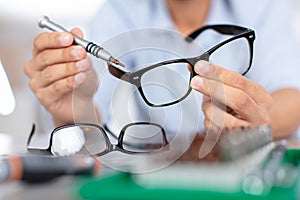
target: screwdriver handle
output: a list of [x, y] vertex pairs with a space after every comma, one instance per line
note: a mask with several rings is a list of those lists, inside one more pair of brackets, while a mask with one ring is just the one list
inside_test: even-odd
[[29, 183], [47, 182], [64, 175], [71, 175], [75, 176], [78, 175], [95, 174], [99, 173], [101, 166], [100, 162], [95, 158], [88, 156], [78, 156], [62, 157], [42, 156], [10, 155], [6, 157], [0, 158], [0, 182], [13, 181], [23, 181]]

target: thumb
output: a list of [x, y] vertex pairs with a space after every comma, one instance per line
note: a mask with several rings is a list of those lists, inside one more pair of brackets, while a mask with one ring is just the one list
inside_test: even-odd
[[77, 28], [73, 28], [71, 31], [71, 33], [72, 33], [81, 38], [83, 38], [83, 31], [82, 33], [81, 29]]

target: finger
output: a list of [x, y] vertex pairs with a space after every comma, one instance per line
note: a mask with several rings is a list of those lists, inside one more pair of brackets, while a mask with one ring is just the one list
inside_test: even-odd
[[44, 70], [46, 67], [57, 64], [72, 62], [75, 62], [85, 58], [86, 56], [86, 52], [84, 48], [80, 46], [76, 45], [77, 46], [72, 46], [64, 48], [58, 49], [49, 49], [45, 50], [37, 55], [35, 58], [35, 64], [32, 65], [33, 70]]
[[72, 45], [73, 41], [73, 37], [71, 33], [65, 32], [45, 32], [40, 34], [35, 38], [34, 43], [33, 54], [34, 56], [43, 51], [46, 49], [56, 49], [66, 47]]
[[221, 82], [209, 79], [205, 79], [198, 76], [194, 76], [191, 82], [191, 87], [194, 89], [211, 98], [211, 101], [216, 101], [231, 108], [239, 115], [246, 120], [252, 122], [268, 122], [268, 115], [266, 109], [262, 106], [257, 105], [256, 103], [248, 94], [241, 90], [221, 83]]
[[203, 110], [205, 117], [204, 124], [206, 128], [213, 127], [217, 127], [221, 129], [225, 128], [229, 128], [230, 129], [239, 127], [243, 126], [245, 127], [250, 125], [250, 123], [244, 120], [238, 118], [226, 112], [225, 111], [214, 104], [210, 102], [211, 103], [206, 103], [206, 105], [203, 105]]
[[89, 68], [89, 61], [87, 58], [76, 62], [72, 62], [64, 64], [58, 64], [50, 66], [46, 68], [41, 72], [39, 76], [38, 76], [33, 80], [31, 81], [38, 87], [46, 87], [51, 84], [58, 80], [63, 79], [81, 72], [87, 71]]
[[86, 77], [84, 73], [80, 73], [74, 76], [70, 76], [64, 79], [61, 79], [55, 82], [47, 87], [38, 89], [36, 92], [36, 95], [40, 101], [41, 103], [42, 101], [44, 105], [50, 105], [54, 102], [58, 101], [66, 95], [72, 93], [74, 89], [80, 86], [86, 79]]
[[195, 66], [195, 72], [201, 76], [207, 79], [210, 79], [218, 81], [224, 83], [224, 84], [244, 91], [256, 102], [265, 106], [269, 106], [270, 105], [271, 97], [266, 91], [263, 87], [256, 83], [237, 73], [223, 68], [208, 62], [202, 60], [198, 62], [197, 62]]
[[189, 72], [192, 72], [192, 65], [191, 64], [187, 64], [187, 68]]
[[47, 87], [43, 88], [39, 88], [35, 91], [34, 91], [36, 95], [39, 100], [45, 107], [49, 108], [49, 106], [53, 104], [54, 106], [54, 102], [55, 102], [62, 98], [73, 90], [75, 81], [75, 76], [71, 76], [71, 77], [66, 78], [55, 82]]
[[71, 34], [72, 33], [77, 36], [81, 38], [83, 38], [83, 36], [84, 36], [82, 31], [80, 31], [82, 30], [78, 28], [74, 28], [71, 30]]
[[202, 105], [206, 105], [204, 104], [211, 102], [211, 98], [209, 96], [203, 95], [202, 101]]

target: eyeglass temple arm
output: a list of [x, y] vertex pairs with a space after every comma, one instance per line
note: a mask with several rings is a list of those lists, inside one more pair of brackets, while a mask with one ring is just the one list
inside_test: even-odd
[[46, 149], [42, 149], [32, 148], [30, 146], [31, 140], [35, 132], [36, 126], [33, 122], [33, 125], [27, 141], [27, 151], [31, 153], [46, 155], [52, 155], [52, 154], [49, 149], [50, 148]]
[[27, 146], [27, 151], [34, 154], [43, 155], [53, 155], [49, 149], [44, 149], [32, 148]]
[[35, 123], [34, 125], [33, 123], [32, 128], [27, 141], [27, 145], [28, 147], [30, 143], [33, 135], [34, 135], [35, 131]]
[[108, 66], [109, 70], [110, 74], [111, 74], [117, 78], [128, 82], [129, 80], [129, 74], [130, 72], [125, 71], [116, 67], [112, 65], [110, 65]]
[[118, 137], [110, 130], [106, 124], [103, 126], [105, 130], [106, 131], [112, 136], [116, 139], [118, 139]]
[[163, 139], [166, 146], [167, 145], [169, 144], [165, 131], [163, 127], [160, 127], [162, 131], [163, 135]]
[[211, 29], [217, 31], [218, 33], [230, 35], [235, 35], [239, 34], [248, 30], [248, 29], [243, 27], [232, 25], [224, 24], [218, 25], [219, 24], [215, 25], [208, 25], [203, 27], [199, 29], [198, 29], [187, 36], [185, 39], [187, 42], [191, 42], [196, 38], [203, 32], [208, 29]]

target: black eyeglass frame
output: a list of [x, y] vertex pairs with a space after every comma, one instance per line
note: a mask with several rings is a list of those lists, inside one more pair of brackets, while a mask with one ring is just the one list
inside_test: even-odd
[[176, 63], [186, 63], [191, 65], [192, 67], [191, 73], [189, 82], [196, 74], [194, 68], [195, 64], [200, 60], [210, 61], [209, 60], [210, 55], [214, 52], [219, 48], [230, 42], [240, 38], [246, 38], [248, 42], [249, 46], [250, 59], [248, 68], [240, 75], [244, 76], [250, 69], [252, 64], [253, 54], [253, 49], [255, 37], [255, 33], [254, 30], [247, 28], [235, 25], [225, 24], [218, 24], [214, 25], [208, 25], [201, 28], [193, 32], [184, 39], [188, 42], [191, 42], [197, 38], [199, 34], [206, 30], [211, 29], [219, 33], [227, 35], [232, 35], [234, 36], [224, 41], [219, 43], [200, 55], [195, 57], [169, 60], [157, 63], [136, 71], [128, 72], [110, 65], [108, 67], [111, 74], [117, 78], [130, 83], [136, 86], [139, 92], [146, 104], [152, 107], [160, 107], [169, 106], [178, 103], [187, 97], [191, 93], [192, 88], [190, 86], [187, 92], [184, 96], [175, 101], [163, 104], [154, 104], [148, 101], [145, 95], [141, 86], [141, 78], [146, 72], [155, 68], [160, 67], [164, 65]]
[[[29, 147], [33, 136], [35, 132], [35, 124], [33, 124], [32, 129], [29, 135], [27, 142], [27, 151], [34, 154], [50, 155], [54, 155], [51, 150], [53, 137], [56, 132], [62, 129], [67, 128], [73, 127], [88, 126], [98, 129], [102, 133], [106, 143], [106, 149], [103, 151], [92, 156], [101, 156], [113, 151], [119, 151], [128, 154], [135, 154], [150, 153], [155, 152], [160, 150], [162, 149], [153, 150], [155, 151], [144, 152], [140, 152], [130, 151], [123, 148], [123, 144], [124, 144], [123, 140], [125, 133], [126, 129], [132, 126], [139, 125], [152, 125], [157, 127], [161, 129], [162, 133], [163, 141], [162, 148], [166, 147], [169, 143], [167, 139], [165, 131], [161, 125], [155, 123], [147, 122], [134, 122], [136, 123], [131, 123], [124, 126], [120, 132], [118, 138], [108, 129], [106, 125], [103, 127], [96, 124], [86, 123], [77, 123], [64, 125], [57, 127], [51, 132], [49, 140], [49, 144], [47, 148], [43, 149]], [[118, 142], [117, 144], [112, 144], [107, 134], [108, 131], [113, 137], [117, 138]]]

